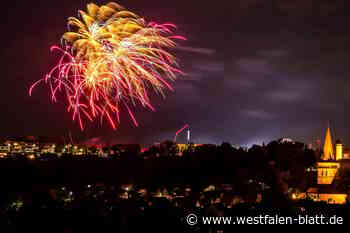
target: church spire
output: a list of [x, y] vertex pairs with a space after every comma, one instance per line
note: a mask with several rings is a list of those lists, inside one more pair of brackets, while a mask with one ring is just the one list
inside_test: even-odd
[[324, 140], [323, 154], [322, 159], [325, 160], [334, 160], [333, 146], [331, 137], [329, 121], [328, 122], [328, 127], [326, 133], [325, 142]]

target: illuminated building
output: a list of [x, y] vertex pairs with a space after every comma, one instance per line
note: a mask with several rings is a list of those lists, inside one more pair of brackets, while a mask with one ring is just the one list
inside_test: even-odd
[[65, 154], [80, 155], [84, 155], [86, 154], [88, 150], [86, 146], [81, 146], [69, 144], [65, 144], [61, 150], [61, 153]]
[[334, 153], [330, 129], [328, 125], [324, 142], [323, 152], [318, 163], [317, 161], [317, 187], [310, 187], [305, 193], [295, 194], [292, 195], [293, 199], [303, 199], [308, 197], [316, 201], [323, 201], [332, 204], [345, 204], [347, 199], [347, 194], [346, 190], [342, 190], [341, 186], [336, 185], [343, 179], [339, 171], [342, 169], [346, 169], [349, 170], [350, 166], [349, 160], [349, 156], [344, 156], [349, 151], [344, 148], [340, 140], [337, 140], [335, 146], [335, 155]]
[[184, 152], [190, 149], [191, 148], [193, 149], [199, 146], [202, 146], [202, 144], [176, 144], [176, 152], [178, 156], [182, 156], [183, 152]]
[[24, 147], [23, 152], [27, 154], [31, 153], [29, 154], [35, 153], [39, 151], [39, 145], [34, 143], [24, 143]]
[[64, 145], [64, 146], [62, 150], [62, 154], [63, 153], [69, 154], [72, 153], [72, 146], [73, 148], [72, 144], [68, 144]]
[[23, 152], [22, 147], [22, 143], [18, 142], [8, 142], [10, 143], [11, 153], [21, 153]]
[[188, 144], [176, 144], [177, 150], [178, 153], [181, 154], [186, 150], [188, 149]]
[[[330, 184], [333, 182], [334, 178], [336, 175], [340, 166], [339, 162], [335, 160], [334, 152], [333, 147], [331, 135], [330, 131], [330, 127], [328, 126], [326, 133], [323, 149], [323, 153], [321, 157], [321, 161], [317, 163], [317, 183], [320, 184]], [[337, 160], [339, 160], [343, 157], [339, 153], [338, 156]], [[338, 148], [338, 153], [340, 152], [339, 149], [339, 145]]]
[[341, 165], [337, 162], [318, 162], [317, 165], [317, 183], [320, 184], [332, 184], [333, 181], [337, 173], [340, 166]]
[[292, 195], [292, 199], [304, 199], [309, 198], [315, 201], [320, 202], [326, 202], [329, 204], [345, 204], [347, 199], [347, 194], [343, 193], [337, 193], [337, 190], [332, 189], [328, 188], [319, 187], [317, 188], [308, 188], [306, 192], [302, 193], [293, 193]]
[[322, 160], [332, 160], [336, 159], [334, 157], [333, 146], [331, 136], [329, 125], [326, 132], [326, 135], [323, 149], [323, 153]]
[[48, 154], [46, 153], [54, 154], [56, 151], [56, 144], [52, 144], [52, 143], [50, 144], [46, 144], [42, 145], [41, 150], [41, 154]]
[[3, 146], [2, 150], [0, 147], [0, 151], [4, 150], [9, 151], [6, 153], [11, 154], [34, 154], [38, 152], [39, 152], [39, 146], [37, 143], [25, 141], [18, 140], [8, 140], [1, 146]]
[[88, 149], [84, 146], [80, 146], [74, 145], [72, 148], [72, 154], [76, 156], [78, 156], [85, 155], [87, 150]]
[[336, 160], [340, 160], [343, 159], [343, 146], [340, 140], [337, 140], [336, 143]]
[[9, 144], [3, 143], [5, 144], [0, 144], [0, 157], [4, 157], [8, 155], [10, 152], [10, 144]]

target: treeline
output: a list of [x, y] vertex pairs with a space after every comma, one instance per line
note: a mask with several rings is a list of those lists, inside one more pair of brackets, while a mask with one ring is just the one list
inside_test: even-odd
[[317, 152], [306, 148], [303, 143], [281, 143], [274, 141], [264, 146], [255, 145], [248, 149], [235, 149], [228, 143], [223, 143], [219, 146], [214, 145], [190, 146], [184, 151], [182, 156], [176, 156], [177, 151], [172, 143], [168, 141], [157, 147], [152, 147], [148, 151], [141, 153], [139, 149], [123, 150], [106, 159], [90, 156], [79, 159], [66, 155], [59, 159], [45, 160], [0, 160], [0, 183], [4, 189], [8, 188], [17, 190], [30, 188], [34, 185], [39, 186], [47, 186], [67, 184], [72, 186], [97, 182], [106, 183], [117, 183], [166, 184], [190, 184], [201, 187], [214, 183], [231, 184], [237, 187], [245, 187], [249, 183], [263, 183], [275, 189], [280, 189], [282, 193], [291, 188], [303, 189], [315, 181], [315, 174], [306, 171], [315, 165], [317, 158]]

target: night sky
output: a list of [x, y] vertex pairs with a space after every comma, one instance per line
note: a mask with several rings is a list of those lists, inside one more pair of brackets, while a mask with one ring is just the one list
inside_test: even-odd
[[[192, 138], [195, 143], [219, 143], [226, 141], [236, 145], [248, 145], [265, 142], [282, 137], [288, 137], [308, 143], [324, 136], [328, 119], [331, 123], [333, 138], [342, 138], [346, 147], [350, 145], [349, 117], [350, 91], [350, 26], [350, 2], [346, 0], [254, 0], [200, 1], [178, 0], [174, 1], [154, 0], [118, 1], [121, 5], [151, 21], [162, 23], [172, 22], [179, 26], [178, 33], [186, 37], [187, 41], [181, 43], [175, 52], [186, 75], [174, 83], [175, 92], [168, 91], [165, 100], [158, 96], [151, 97], [157, 112], [153, 112], [137, 107], [135, 114], [141, 126], [135, 128], [126, 113], [121, 118], [122, 123], [117, 131], [113, 131], [105, 120], [102, 125], [98, 121], [89, 125], [82, 133], [77, 123], [71, 121], [71, 113], [67, 113], [64, 100], [54, 104], [50, 102], [48, 86], [40, 85], [29, 98], [28, 91], [30, 84], [44, 76], [58, 58], [48, 52], [51, 44], [60, 44], [60, 37], [66, 30], [66, 19], [70, 16], [77, 16], [78, 9], [85, 9], [87, 1], [62, 0], [42, 1], [2, 1], [1, 52], [1, 63], [0, 108], [0, 136], [32, 135], [49, 136], [67, 136], [70, 131], [75, 140], [105, 141], [111, 143], [123, 143], [128, 142], [149, 143], [173, 138], [175, 132], [187, 123], [191, 126]], [[179, 141], [185, 141], [185, 135], [179, 137]], [[99, 4], [109, 1], [95, 1]]]

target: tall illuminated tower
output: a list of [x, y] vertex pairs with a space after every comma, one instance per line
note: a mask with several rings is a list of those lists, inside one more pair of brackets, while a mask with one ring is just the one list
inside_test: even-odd
[[[340, 163], [337, 161], [335, 161], [335, 158], [331, 136], [329, 124], [328, 123], [328, 127], [326, 133], [323, 149], [323, 153], [321, 158], [323, 161], [318, 162], [317, 165], [317, 183], [320, 184], [325, 185], [332, 184], [335, 177], [340, 167]], [[337, 146], [336, 149], [336, 153], [339, 157], [340, 147], [342, 150], [342, 147]]]
[[190, 141], [190, 130], [188, 127], [187, 132], [187, 142], [189, 145]]
[[341, 141], [339, 140], [337, 140], [336, 143], [336, 160], [341, 160], [343, 157], [343, 146]]
[[333, 160], [335, 159], [334, 156], [333, 146], [331, 137], [330, 128], [328, 124], [328, 128], [327, 128], [325, 140], [323, 150], [322, 160]]

